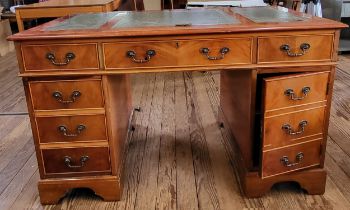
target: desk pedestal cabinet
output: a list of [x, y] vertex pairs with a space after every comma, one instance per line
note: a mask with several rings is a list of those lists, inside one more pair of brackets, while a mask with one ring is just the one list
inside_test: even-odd
[[122, 186], [122, 158], [124, 142], [127, 136], [131, 109], [131, 90], [128, 77], [130, 73], [174, 71], [198, 71], [221, 70], [221, 99], [222, 119], [225, 127], [232, 131], [233, 137], [232, 141], [237, 145], [237, 167], [240, 173], [240, 182], [245, 195], [249, 197], [259, 197], [268, 191], [276, 182], [295, 181], [310, 194], [321, 194], [325, 191], [326, 173], [323, 169], [332, 92], [338, 45], [339, 31], [344, 25], [333, 21], [314, 18], [300, 24], [291, 23], [275, 24], [257, 24], [240, 17], [241, 24], [197, 28], [192, 26], [121, 29], [107, 29], [103, 32], [90, 31], [74, 32], [67, 31], [45, 32], [45, 25], [14, 35], [10, 39], [15, 41], [20, 69], [20, 74], [23, 78], [40, 173], [39, 191], [42, 204], [50, 204], [58, 202], [69, 189], [80, 187], [90, 188], [105, 200], [120, 200]]

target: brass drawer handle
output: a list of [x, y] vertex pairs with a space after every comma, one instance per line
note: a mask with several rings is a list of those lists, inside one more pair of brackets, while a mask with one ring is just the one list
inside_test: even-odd
[[54, 53], [50, 52], [46, 54], [46, 58], [50, 61], [51, 61], [52, 64], [56, 66], [61, 66], [68, 65], [72, 59], [73, 60], [76, 57], [74, 53], [70, 52], [66, 53], [65, 57], [65, 61], [63, 62], [57, 62], [55, 57]]
[[63, 125], [58, 126], [58, 131], [62, 133], [64, 136], [69, 137], [75, 137], [79, 135], [79, 133], [80, 135], [82, 131], [86, 129], [86, 126], [82, 124], [78, 125], [76, 129], [76, 133], [69, 133], [67, 127]]
[[200, 49], [200, 53], [201, 53], [206, 56], [208, 60], [220, 60], [224, 58], [225, 54], [227, 54], [230, 50], [230, 49], [226, 47], [222, 47], [224, 48], [221, 48], [219, 52], [220, 52], [220, 55], [216, 57], [212, 56], [209, 55], [210, 51], [210, 49], [208, 48], [202, 48]]
[[64, 157], [64, 161], [65, 165], [69, 168], [79, 168], [83, 167], [88, 160], [89, 160], [89, 156], [84, 156], [86, 155], [82, 156], [81, 155], [80, 161], [80, 165], [72, 165], [71, 163], [73, 162], [71, 157], [67, 156]]
[[136, 52], [132, 50], [131, 51], [127, 51], [126, 56], [132, 59], [133, 62], [138, 63], [145, 63], [150, 61], [152, 57], [156, 55], [156, 51], [151, 49], [146, 51], [146, 55], [144, 59], [137, 59], [136, 56]]
[[301, 91], [303, 94], [304, 95], [300, 97], [296, 96], [296, 95], [293, 89], [289, 89], [285, 90], [284, 95], [289, 96], [290, 100], [294, 100], [295, 101], [299, 100], [303, 100], [308, 94], [311, 90], [311, 88], [309, 87], [303, 87]]
[[299, 129], [298, 131], [294, 131], [291, 126], [292, 125], [286, 124], [285, 123], [282, 127], [283, 131], [284, 129], [285, 131], [288, 135], [297, 135], [302, 134], [305, 130], [305, 128], [308, 123], [308, 121], [304, 120], [302, 120], [299, 124]]
[[73, 91], [70, 97], [70, 100], [64, 100], [63, 97], [62, 93], [58, 91], [53, 92], [52, 96], [59, 102], [65, 104], [72, 103], [76, 101], [78, 97], [82, 96], [81, 95], [81, 92], [76, 90], [74, 91]]
[[301, 152], [300, 152], [296, 155], [295, 160], [295, 162], [290, 162], [288, 157], [287, 156], [283, 156], [280, 160], [282, 164], [286, 167], [292, 167], [297, 165], [301, 163], [304, 158], [304, 154]]
[[291, 47], [287, 44], [285, 44], [281, 45], [280, 50], [286, 52], [289, 57], [299, 57], [305, 55], [308, 49], [309, 50], [311, 47], [311, 45], [307, 43], [304, 43], [300, 45], [301, 52], [299, 53], [292, 53], [291, 51]]

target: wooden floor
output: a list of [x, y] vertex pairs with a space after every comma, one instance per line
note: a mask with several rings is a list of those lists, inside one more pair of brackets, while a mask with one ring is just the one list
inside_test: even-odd
[[247, 199], [241, 195], [234, 163], [234, 152], [231, 148], [229, 132], [218, 126], [219, 84], [219, 72], [211, 72], [141, 74], [133, 76], [133, 92], [134, 106], [141, 106], [141, 112], [136, 112], [132, 121], [136, 129], [128, 140], [123, 198], [120, 202], [104, 202], [90, 191], [85, 189], [74, 190], [57, 205], [43, 207], [40, 204], [36, 185], [39, 177], [29, 123], [21, 81], [17, 76], [17, 66], [14, 52], [0, 59], [0, 210], [35, 209], [182, 209], [245, 209], [249, 208], [274, 209], [350, 209], [350, 56], [341, 56], [339, 68], [336, 75], [335, 90], [333, 99], [325, 167], [328, 173], [326, 192], [323, 196], [311, 196], [306, 194], [294, 184], [288, 183], [276, 185], [266, 196], [258, 199]]

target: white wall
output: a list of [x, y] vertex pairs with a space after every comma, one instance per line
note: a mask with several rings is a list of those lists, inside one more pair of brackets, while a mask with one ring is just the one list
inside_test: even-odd
[[161, 0], [143, 0], [144, 4], [145, 11], [146, 10], [161, 10]]

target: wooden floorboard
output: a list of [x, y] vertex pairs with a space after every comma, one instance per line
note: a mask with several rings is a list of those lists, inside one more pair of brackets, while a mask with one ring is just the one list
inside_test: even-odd
[[182, 210], [190, 209], [193, 210], [198, 210], [198, 201], [196, 185], [195, 173], [194, 169], [192, 152], [190, 139], [190, 127], [187, 106], [186, 86], [185, 85], [184, 74], [175, 74], [175, 125], [176, 129], [175, 132], [176, 150], [177, 184], [177, 192], [177, 209]]
[[4, 114], [23, 113], [27, 113], [27, 110], [25, 101], [25, 97], [24, 93], [21, 79], [17, 76], [18, 74], [18, 69], [17, 62], [15, 62], [16, 56], [14, 52], [10, 52], [5, 56], [0, 58], [0, 98], [0, 115]]
[[124, 187], [122, 200], [118, 202], [104, 202], [89, 189], [74, 189], [57, 205], [41, 206], [37, 189], [37, 183], [39, 176], [29, 122], [21, 80], [17, 76], [18, 70], [14, 52], [0, 58], [0, 210], [35, 209], [121, 209], [125, 210], [138, 209], [254, 209], [350, 209], [350, 56], [341, 56], [335, 80], [325, 165], [328, 174], [325, 194], [313, 196], [305, 194], [296, 184], [290, 183], [277, 184], [263, 198], [249, 199], [242, 196], [235, 166], [235, 150], [232, 146], [232, 133], [219, 125], [221, 112], [219, 98], [220, 76], [219, 72], [152, 73], [132, 75], [134, 107], [141, 107], [140, 112], [136, 111], [132, 120], [135, 130], [131, 133], [126, 146]]

